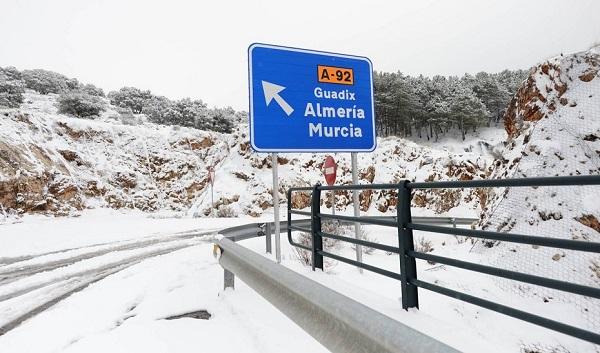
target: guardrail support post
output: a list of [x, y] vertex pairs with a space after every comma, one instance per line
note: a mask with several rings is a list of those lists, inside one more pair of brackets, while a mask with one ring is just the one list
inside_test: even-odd
[[408, 186], [409, 181], [406, 180], [399, 189], [398, 195], [397, 206], [398, 231], [399, 245], [400, 252], [399, 257], [400, 261], [402, 301], [402, 305], [403, 309], [413, 308], [418, 308], [418, 294], [417, 287], [409, 282], [412, 280], [417, 279], [416, 262], [414, 258], [409, 256], [408, 252], [414, 250], [414, 246], [412, 229], [407, 228], [407, 224], [411, 222], [411, 191]]
[[266, 249], [266, 253], [272, 254], [272, 248], [271, 229], [271, 225], [268, 221], [266, 224], [265, 222], [265, 229]]
[[311, 206], [311, 221], [312, 255], [312, 268], [313, 272], [316, 268], [323, 270], [323, 256], [318, 253], [323, 250], [322, 237], [317, 233], [321, 232], [321, 220], [319, 215], [320, 211], [320, 197], [321, 191], [319, 188], [321, 184], [316, 184], [313, 189], [312, 195]]
[[224, 269], [224, 289], [225, 289], [229, 288], [234, 289], [235, 276], [233, 273], [226, 269]]

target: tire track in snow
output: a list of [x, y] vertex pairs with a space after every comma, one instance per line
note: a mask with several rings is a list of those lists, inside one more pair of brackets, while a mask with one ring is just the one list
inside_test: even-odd
[[[128, 268], [150, 258], [166, 254], [201, 244], [212, 239], [199, 239], [194, 242], [194, 238], [206, 236], [214, 232], [183, 234], [175, 240], [173, 236], [164, 241], [146, 241], [133, 244], [128, 244], [123, 247], [116, 247], [86, 254], [87, 255], [95, 254], [86, 258], [98, 257], [113, 252], [125, 251], [139, 249], [164, 243], [183, 242], [185, 244], [179, 244], [142, 253], [138, 253], [133, 256], [101, 265], [97, 267], [54, 278], [0, 296], [0, 304], [10, 300], [29, 295], [35, 300], [35, 305], [19, 310], [12, 309], [0, 316], [0, 337], [25, 321], [44, 311], [68, 297], [84, 289], [90, 285], [124, 269]], [[85, 259], [76, 256], [63, 260], [63, 265], [58, 267], [54, 266], [40, 266], [36, 268], [32, 268], [30, 272], [21, 275], [17, 280], [30, 275], [46, 271], [58, 270], [58, 268], [74, 264]]]
[[[172, 236], [165, 239], [164, 237], [149, 239], [137, 242], [128, 243], [103, 249], [76, 255], [76, 256], [69, 257], [34, 265], [24, 265], [18, 268], [18, 261], [12, 264], [3, 268], [9, 267], [11, 268], [0, 271], [0, 286], [13, 282], [22, 278], [27, 277], [42, 272], [49, 271], [81, 261], [104, 255], [113, 252], [137, 249], [154, 245], [198, 237], [212, 234], [212, 232], [196, 232], [194, 233], [184, 233], [178, 236]], [[100, 246], [110, 245], [112, 243], [77, 248], [61, 251], [57, 251], [39, 255], [20, 262], [25, 262], [39, 257], [48, 256], [62, 252], [75, 251], [88, 248], [94, 248]]]
[[[140, 244], [139, 240], [148, 239], [164, 239], [165, 235], [154, 235], [150, 236], [134, 239], [128, 239], [111, 242], [99, 243], [77, 247], [57, 250], [43, 253], [10, 257], [0, 257], [0, 268], [9, 266], [19, 262], [23, 262], [41, 257], [85, 249], [91, 249], [99, 247], [125, 243], [133, 243]], [[188, 235], [205, 235], [217, 230], [210, 231], [204, 230], [192, 230], [176, 233], [168, 233], [176, 236], [179, 235], [183, 236]]]

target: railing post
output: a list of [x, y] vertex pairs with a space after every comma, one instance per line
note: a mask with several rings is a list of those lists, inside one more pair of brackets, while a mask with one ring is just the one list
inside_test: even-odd
[[293, 189], [289, 188], [286, 193], [287, 197], [287, 230], [288, 240], [291, 245], [291, 239], [292, 239], [291, 235], [292, 231], [291, 229], [292, 221], [292, 212], [291, 214], [292, 206], [291, 196], [292, 194], [292, 190]]
[[312, 195], [311, 206], [311, 230], [312, 246], [311, 244], [312, 252], [312, 268], [313, 272], [316, 268], [323, 270], [323, 256], [318, 253], [318, 252], [323, 250], [322, 241], [322, 237], [317, 233], [321, 232], [321, 219], [319, 215], [320, 211], [320, 197], [321, 191], [319, 188], [321, 184], [316, 184], [313, 189]]
[[414, 250], [414, 246], [412, 229], [407, 228], [407, 224], [411, 222], [411, 191], [409, 187], [409, 182], [407, 179], [399, 188], [397, 204], [398, 233], [400, 254], [399, 255], [401, 275], [402, 306], [405, 310], [409, 308], [418, 308], [418, 294], [417, 287], [409, 282], [412, 280], [417, 279], [416, 262], [414, 258], [409, 256], [408, 252]]
[[266, 253], [272, 254], [272, 248], [271, 229], [271, 224], [268, 222], [266, 222], [265, 225], [265, 229], [266, 249]]
[[224, 289], [225, 289], [229, 288], [234, 289], [235, 276], [233, 273], [226, 269], [224, 269]]

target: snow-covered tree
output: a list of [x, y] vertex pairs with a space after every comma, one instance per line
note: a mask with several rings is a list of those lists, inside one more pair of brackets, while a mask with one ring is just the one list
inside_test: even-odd
[[69, 91], [61, 94], [58, 99], [59, 109], [59, 113], [72, 115], [81, 118], [92, 118], [99, 115], [103, 111], [105, 110], [105, 103], [97, 96], [91, 95], [82, 91]]
[[78, 89], [90, 95], [95, 96], [101, 97], [105, 97], [105, 95], [104, 91], [100, 88], [92, 84], [86, 84], [82, 86]]
[[497, 76], [488, 74], [489, 73], [481, 72], [476, 75], [473, 83], [471, 87], [476, 96], [483, 102], [491, 114], [490, 118], [494, 118], [498, 116], [501, 111], [506, 107], [511, 97], [511, 95], [506, 88], [498, 81]]
[[46, 94], [53, 93], [58, 94], [79, 88], [79, 82], [75, 79], [71, 79], [59, 73], [41, 69], [35, 69], [33, 70], [24, 70], [22, 73], [22, 78], [27, 88], [34, 90], [42, 94]]
[[223, 133], [231, 133], [233, 130], [233, 121], [235, 118], [235, 112], [230, 106], [225, 108], [215, 108], [210, 110], [209, 113], [211, 124], [212, 122], [211, 130]]
[[165, 97], [161, 96], [153, 96], [153, 97], [145, 101], [142, 111], [148, 118], [152, 122], [160, 124], [169, 125], [181, 120], [179, 116], [180, 114], [178, 110], [175, 107], [172, 101]]
[[472, 89], [465, 86], [457, 85], [454, 89], [449, 102], [450, 113], [452, 118], [458, 125], [461, 132], [462, 139], [465, 140], [465, 133], [467, 128], [470, 127], [474, 129], [486, 122], [489, 115], [489, 112], [483, 103], [475, 94]]
[[[374, 87], [375, 111], [378, 133], [383, 136], [392, 135], [412, 135], [414, 131], [420, 137], [435, 138], [455, 128], [459, 129], [463, 136], [467, 131], [466, 127], [476, 127], [484, 123], [489, 124], [491, 118], [498, 120], [518, 86], [515, 82], [522, 82], [526, 76], [526, 72], [522, 70], [511, 71], [507, 70], [497, 74], [480, 73], [474, 76], [467, 73], [460, 78], [455, 76], [446, 77], [438, 75], [430, 78], [421, 75], [414, 77], [404, 75], [400, 72], [396, 73], [374, 72]], [[458, 108], [451, 109], [451, 102], [454, 96], [465, 98], [465, 95], [470, 97], [471, 108], [466, 107], [465, 111], [478, 105], [476, 98], [484, 105], [485, 116], [480, 111], [475, 115], [469, 117], [457, 115]]]
[[206, 126], [200, 127], [196, 125], [198, 121], [204, 119], [207, 115], [207, 109], [206, 104], [199, 100], [193, 100], [189, 98], [184, 98], [179, 100], [174, 103], [174, 107], [179, 113], [176, 120], [170, 122], [170, 123], [182, 126], [191, 127], [197, 126], [198, 128], [204, 129], [210, 126], [210, 124], [206, 124]]
[[24, 85], [21, 74], [15, 67], [8, 67], [4, 68], [0, 67], [0, 107], [13, 108], [19, 107], [23, 101]]
[[154, 97], [149, 90], [141, 90], [137, 88], [131, 87], [124, 87], [117, 91], [113, 91], [108, 94], [108, 97], [113, 105], [124, 108], [130, 108], [134, 114], [140, 114], [147, 103], [150, 100]]

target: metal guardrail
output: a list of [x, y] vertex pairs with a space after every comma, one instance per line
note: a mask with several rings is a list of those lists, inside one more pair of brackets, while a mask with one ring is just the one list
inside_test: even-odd
[[[418, 288], [422, 288], [479, 306], [556, 331], [600, 345], [600, 334], [579, 328], [447, 288], [417, 279], [416, 259], [425, 260], [499, 277], [572, 293], [593, 298], [600, 299], [600, 289], [568, 282], [454, 259], [415, 251], [413, 237], [413, 230], [511, 242], [589, 252], [600, 253], [600, 243], [565, 239], [557, 239], [545, 237], [446, 227], [424, 223], [411, 215], [411, 191], [417, 189], [468, 188], [487, 187], [534, 187], [555, 186], [600, 185], [600, 176], [575, 176], [517, 179], [427, 182], [418, 183], [406, 181], [399, 184], [376, 184], [329, 186], [316, 185], [312, 187], [290, 188], [287, 193], [288, 201], [288, 221], [292, 226], [288, 226], [288, 237], [291, 245], [310, 251], [312, 255], [312, 267], [323, 269], [323, 258], [327, 257], [365, 269], [401, 281], [402, 305], [403, 309], [418, 308]], [[376, 190], [393, 189], [398, 190], [397, 209], [397, 218], [393, 220], [324, 214], [320, 210], [320, 200], [321, 190], [364, 190], [366, 189]], [[325, 237], [399, 254], [400, 273], [390, 271], [327, 252], [323, 248], [323, 237]], [[398, 229], [398, 246], [391, 246], [323, 232], [321, 228], [322, 219], [338, 220], [391, 227]], [[303, 192], [311, 192], [311, 212], [291, 210], [291, 194], [298, 191]], [[307, 231], [312, 235], [311, 247], [294, 242], [291, 234], [293, 230]], [[311, 217], [310, 229], [293, 226], [292, 213]]]
[[[218, 232], [225, 237], [235, 242], [248, 239], [264, 236], [266, 241], [265, 248], [267, 253], [271, 253], [272, 249], [272, 242], [271, 235], [275, 229], [274, 222], [256, 222], [227, 228]], [[414, 217], [422, 223], [434, 225], [435, 224], [447, 224], [455, 226], [458, 225], [471, 224], [478, 220], [474, 218], [435, 217]], [[303, 219], [293, 220], [280, 221], [280, 233], [287, 232], [290, 243], [294, 243], [289, 236], [288, 227], [296, 229], [305, 229], [310, 233], [310, 228], [305, 228], [311, 226], [311, 219]], [[225, 269], [224, 274], [224, 288], [234, 288], [235, 277], [233, 273]], [[389, 216], [381, 216], [379, 217], [367, 217], [368, 219], [381, 220], [395, 220], [397, 217]], [[348, 224], [353, 223], [348, 221], [340, 221], [340, 224]]]
[[236, 275], [324, 346], [333, 352], [350, 353], [379, 352], [409, 353], [444, 352], [453, 353], [458, 351], [410, 327], [405, 325], [297, 273], [273, 262], [263, 256], [241, 246], [229, 239], [223, 238], [217, 244], [221, 253], [219, 260], [221, 266]]
[[[275, 229], [273, 222], [253, 223], [228, 228], [218, 232], [225, 237], [216, 243], [220, 253], [219, 261], [224, 269], [224, 288], [233, 288], [236, 274], [247, 284], [269, 301], [322, 344], [333, 352], [398, 352], [415, 353], [426, 352], [455, 353], [455, 349], [357, 302], [277, 264], [235, 243], [241, 240], [265, 236], [266, 240], [266, 252], [271, 253], [271, 230]], [[477, 220], [470, 218], [420, 217], [422, 222], [432, 224], [470, 224]], [[287, 232], [289, 227], [311, 227], [311, 218], [280, 222], [281, 233]], [[368, 217], [374, 220], [394, 220], [396, 217]], [[340, 221], [345, 224], [350, 222]]]

